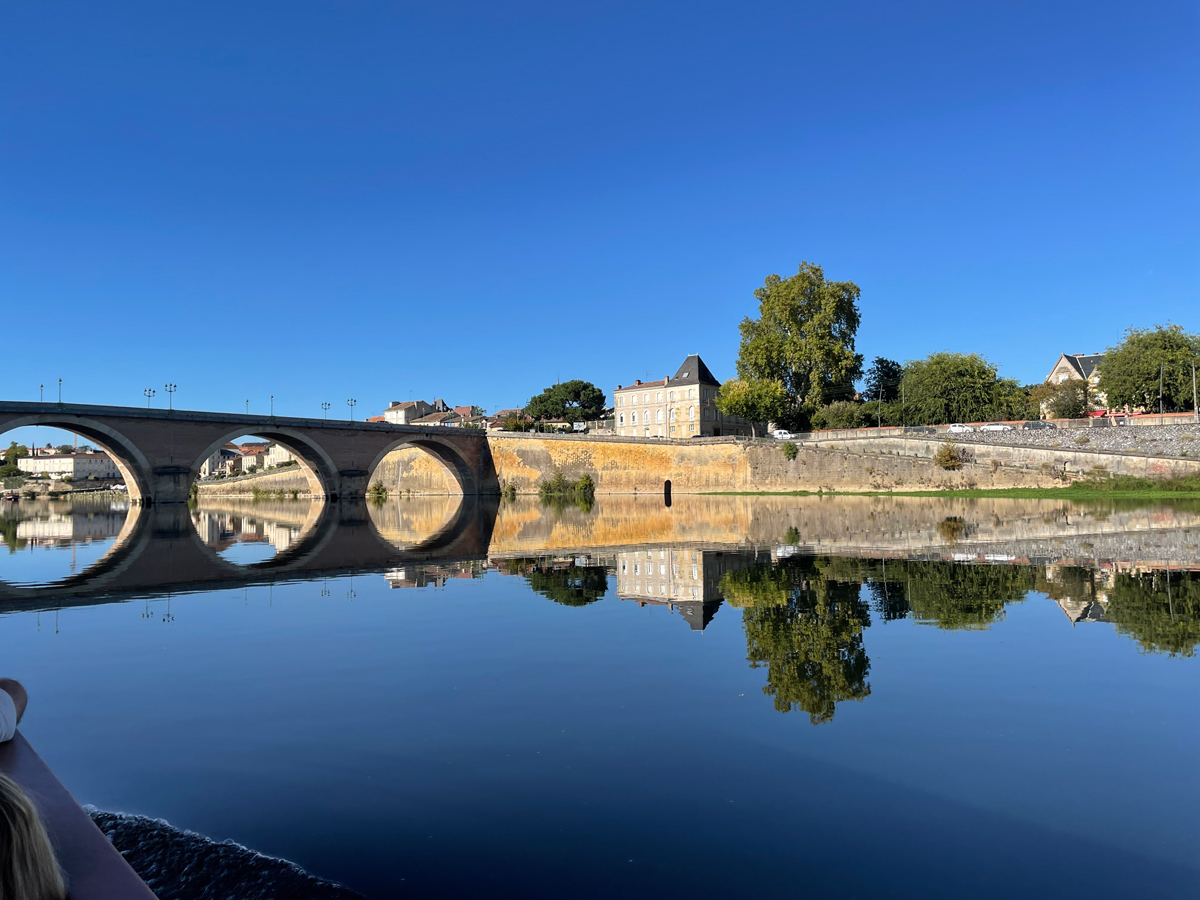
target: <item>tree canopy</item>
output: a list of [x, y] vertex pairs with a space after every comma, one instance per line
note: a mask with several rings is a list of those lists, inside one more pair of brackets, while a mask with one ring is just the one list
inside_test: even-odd
[[723, 414], [741, 417], [751, 423], [752, 435], [756, 433], [756, 424], [776, 421], [785, 415], [789, 404], [786, 391], [781, 381], [745, 379], [726, 380], [718, 395], [716, 405]]
[[3, 454], [3, 462], [7, 465], [16, 465], [16, 460], [25, 457], [29, 456], [29, 451], [27, 446], [19, 445], [13, 440]]
[[827, 281], [820, 266], [803, 261], [796, 275], [786, 279], [772, 273], [754, 293], [759, 302], [759, 319], [744, 318], [739, 327], [741, 338], [737, 368], [738, 377], [747, 381], [777, 381], [784, 386], [789, 408], [784, 423], [804, 428], [813, 412], [832, 399], [846, 399], [853, 394], [853, 382], [861, 374], [862, 356], [855, 352], [855, 336], [861, 320], [857, 303], [861, 290], [852, 282]]
[[947, 352], [937, 352], [922, 360], [906, 363], [903, 379], [905, 418], [907, 424], [931, 425], [999, 419], [1023, 418], [1026, 412], [1027, 392], [1014, 380], [999, 377], [995, 366], [979, 355]]
[[1122, 343], [1108, 349], [1099, 365], [1098, 389], [1105, 394], [1108, 406], [1139, 408], [1156, 411], [1159, 407], [1159, 387], [1161, 370], [1163, 408], [1167, 411], [1192, 410], [1192, 365], [1200, 366], [1200, 334], [1188, 334], [1178, 325], [1160, 326], [1150, 329], [1129, 328]]
[[899, 398], [904, 369], [900, 363], [883, 357], [876, 357], [865, 373], [864, 401], [878, 402], [881, 398], [884, 403], [890, 402]]
[[529, 400], [525, 408], [525, 413], [536, 420], [542, 421], [560, 418], [571, 423], [596, 419], [600, 417], [605, 407], [606, 394], [591, 383], [580, 380], [572, 380], [551, 386]]

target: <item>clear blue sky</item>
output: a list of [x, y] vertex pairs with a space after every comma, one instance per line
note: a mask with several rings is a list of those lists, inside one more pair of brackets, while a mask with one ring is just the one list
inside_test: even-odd
[[32, 399], [62, 376], [67, 401], [138, 405], [144, 388], [177, 382], [179, 407], [265, 412], [272, 393], [278, 415], [319, 415], [323, 399], [342, 415], [351, 396], [361, 418], [409, 396], [496, 408], [518, 405], [555, 379], [585, 378], [604, 388], [673, 372], [686, 353], [700, 352], [719, 379], [732, 376], [740, 318], [757, 310], [752, 293], [768, 273], [792, 274], [803, 259], [862, 287], [860, 352], [906, 360], [944, 349], [979, 352], [1022, 381], [1041, 380], [1061, 351], [1095, 351], [1117, 342], [1125, 328], [1172, 321], [1200, 331], [1200, 7], [1195, 3], [642, 3], [625, 4], [165, 3], [5, 4], [0, 11], [0, 287], [4, 399]]

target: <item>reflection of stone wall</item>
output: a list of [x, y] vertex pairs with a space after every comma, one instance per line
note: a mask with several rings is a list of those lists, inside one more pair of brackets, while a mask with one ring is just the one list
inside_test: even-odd
[[[907, 555], [927, 550], [938, 553], [975, 550], [990, 543], [1004, 549], [1039, 542], [1046, 548], [1061, 547], [1070, 557], [1099, 546], [1102, 538], [1125, 558], [1138, 559], [1137, 544], [1167, 535], [1176, 547], [1175, 561], [1200, 560], [1200, 511], [1159, 505], [1124, 510], [1100, 503], [1078, 503], [1062, 500], [880, 496], [678, 497], [670, 508], [649, 498], [601, 496], [589, 514], [570, 507], [560, 513], [529, 497], [501, 505], [489, 551], [495, 556], [536, 555], [539, 551], [564, 553], [579, 550], [674, 544], [722, 546], [784, 544], [789, 528], [796, 528], [799, 544], [814, 551], [839, 555], [867, 552]], [[948, 530], [947, 520], [958, 526]]]

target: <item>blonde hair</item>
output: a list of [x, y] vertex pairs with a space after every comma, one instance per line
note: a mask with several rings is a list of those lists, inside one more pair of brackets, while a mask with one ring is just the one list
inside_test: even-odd
[[5, 775], [0, 774], [0, 900], [65, 900], [66, 891], [63, 877], [56, 860], [47, 832], [33, 803], [17, 784]]

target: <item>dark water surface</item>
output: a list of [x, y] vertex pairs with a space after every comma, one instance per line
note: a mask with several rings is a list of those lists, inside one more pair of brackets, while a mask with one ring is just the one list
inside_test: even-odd
[[[890, 498], [675, 498], [672, 506], [607, 497], [588, 510], [521, 502], [465, 516], [456, 499], [395, 502], [329, 523], [306, 504], [246, 504], [191, 511], [188, 533], [145, 527], [123, 509], [17, 504], [6, 510], [0, 561], [0, 668], [31, 688], [24, 733], [79, 800], [107, 811], [146, 815], [221, 840], [230, 839], [373, 897], [748, 897], [752, 896], [1195, 897], [1200, 890], [1200, 663], [1200, 512], [1187, 507], [1087, 507], [1047, 501], [962, 501]], [[109, 517], [85, 536], [62, 523]]]

